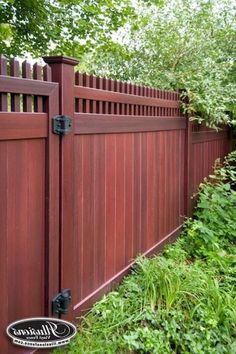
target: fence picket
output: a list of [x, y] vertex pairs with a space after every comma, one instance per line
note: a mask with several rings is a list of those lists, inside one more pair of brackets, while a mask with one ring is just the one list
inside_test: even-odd
[[[33, 79], [38, 80], [42, 80], [42, 66], [37, 63], [36, 62], [33, 66]], [[37, 112], [42, 112], [43, 110], [43, 98], [39, 96], [34, 96], [34, 111]]]
[[[7, 75], [7, 59], [1, 55], [0, 58], [0, 75]], [[0, 93], [0, 110], [2, 111], [6, 111], [8, 110], [7, 103], [7, 94], [3, 93]]]
[[[20, 70], [19, 61], [18, 61], [14, 58], [13, 57], [10, 61], [10, 75], [14, 77], [19, 77], [20, 75]], [[11, 111], [15, 112], [19, 112], [20, 110], [20, 95], [16, 94], [11, 94]]]
[[[30, 95], [23, 95], [23, 111], [26, 112], [32, 112], [32, 96]], [[27, 79], [31, 79], [31, 64], [29, 63], [25, 60], [22, 64], [22, 77]]]

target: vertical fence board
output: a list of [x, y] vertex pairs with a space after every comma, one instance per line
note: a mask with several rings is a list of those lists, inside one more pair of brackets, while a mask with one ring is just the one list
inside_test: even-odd
[[134, 176], [133, 159], [134, 161], [133, 153], [134, 155], [133, 146], [133, 134], [125, 134], [124, 139], [124, 152], [125, 154], [124, 159], [125, 169], [125, 177], [124, 181], [125, 185], [125, 200], [124, 204], [125, 212], [125, 231], [124, 235], [125, 239], [125, 264], [129, 264], [132, 259], [134, 255], [133, 250], [133, 240], [134, 236], [133, 227], [133, 212], [134, 208], [133, 199], [133, 190]]
[[[23, 111], [26, 112], [32, 112], [32, 96], [30, 95], [23, 95]], [[25, 78], [30, 79], [31, 77], [31, 64], [26, 61], [25, 60], [22, 64], [22, 77]]]
[[115, 193], [116, 197], [115, 203], [116, 215], [116, 223], [115, 238], [116, 260], [116, 273], [125, 266], [125, 206], [125, 168], [124, 164], [125, 164], [124, 138], [124, 134], [120, 134], [115, 137], [116, 151], [115, 162], [116, 160], [116, 189]]
[[[33, 66], [33, 78], [36, 80], [42, 80], [42, 66], [37, 63], [36, 62]], [[43, 98], [39, 96], [34, 96], [34, 111], [37, 112], [42, 112], [43, 110]]]
[[[150, 207], [147, 202], [148, 202], [147, 197], [147, 144], [147, 133], [143, 133], [141, 136], [141, 183], [140, 187], [141, 191], [141, 221], [140, 236], [141, 250], [142, 254], [147, 248], [147, 238], [146, 240], [147, 235], [147, 211]], [[143, 237], [143, 235], [146, 235], [146, 237]]]
[[141, 133], [138, 133], [134, 134], [134, 183], [133, 187], [134, 205], [135, 205], [133, 219], [134, 217], [134, 234], [135, 236], [133, 240], [134, 244], [134, 253], [136, 254], [140, 253], [141, 249], [141, 234], [140, 236], [141, 228], [141, 221], [142, 223], [141, 216], [141, 162], [142, 155], [141, 152]]
[[106, 252], [105, 269], [106, 279], [110, 279], [115, 273], [116, 249], [114, 242], [116, 235], [116, 142], [113, 135], [106, 135], [105, 156], [105, 160], [106, 172], [105, 178], [106, 182], [105, 199], [106, 197], [105, 204], [106, 226]]
[[96, 287], [103, 283], [105, 279], [105, 271], [104, 267], [105, 259], [105, 246], [106, 248], [105, 239], [105, 135], [98, 135], [94, 137], [94, 253], [95, 257], [94, 268], [94, 283]]
[[[10, 61], [10, 75], [14, 77], [19, 77], [20, 75], [20, 71], [19, 62], [14, 58], [13, 57]], [[15, 112], [19, 112], [20, 110], [20, 95], [16, 94], [11, 94], [11, 111]]]

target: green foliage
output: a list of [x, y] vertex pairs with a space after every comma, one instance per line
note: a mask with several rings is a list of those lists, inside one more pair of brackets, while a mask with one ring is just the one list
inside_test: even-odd
[[14, 55], [20, 55], [28, 51], [40, 55], [49, 44], [51, 39], [53, 36], [54, 27], [53, 6], [50, 1], [44, 0], [16, 0], [18, 1], [10, 0], [6, 1], [0, 0], [0, 52], [7, 56]]
[[109, 43], [100, 43], [95, 51], [84, 57], [83, 68], [90, 72], [108, 76], [112, 78], [125, 80], [165, 89], [184, 89], [188, 98], [188, 104], [183, 105], [184, 111], [188, 113], [190, 117], [196, 119], [200, 122], [204, 120], [211, 126], [217, 126], [221, 123], [235, 123], [236, 113], [236, 68], [235, 64], [236, 42], [236, 30], [235, 23], [236, 9], [235, 2], [210, 0], [173, 0], [155, 4], [154, 2], [148, 6], [142, 1], [137, 2], [137, 21], [129, 23], [124, 29], [119, 31], [117, 37], [113, 36]]
[[65, 349], [57, 349], [55, 353], [85, 354], [96, 353], [136, 353], [171, 354], [177, 353], [206, 354], [234, 354], [236, 349], [235, 333], [236, 329], [236, 290], [235, 286], [236, 276], [236, 238], [234, 227], [236, 220], [236, 214], [232, 211], [235, 206], [236, 151], [226, 159], [223, 166], [217, 168], [211, 179], [214, 183], [207, 181], [201, 185], [199, 192], [199, 201], [194, 219], [189, 219], [186, 224], [185, 231], [175, 244], [168, 245], [162, 254], [149, 259], [140, 256], [136, 262], [131, 275], [127, 276], [117, 290], [108, 294], [94, 306], [78, 327], [78, 334], [75, 340]]
[[226, 246], [230, 248], [232, 242], [235, 242], [236, 236], [235, 219], [236, 221], [236, 192], [235, 188], [236, 184], [236, 153], [232, 152], [226, 159], [223, 166], [215, 169], [215, 175], [210, 176], [209, 180], [200, 185], [198, 202], [194, 220], [190, 219], [186, 222], [186, 228], [187, 242], [184, 249], [188, 250], [189, 255], [196, 254], [203, 256], [207, 256], [208, 252], [217, 251], [222, 251]]
[[133, 17], [134, 13], [130, 1], [116, 0], [96, 0], [92, 1], [78, 0], [8, 0], [6, 1], [0, 0], [0, 52], [7, 56], [23, 55], [28, 52], [36, 57], [48, 54], [56, 54], [73, 55], [79, 57], [92, 48], [99, 42], [106, 43], [107, 37], [125, 23], [128, 17]]

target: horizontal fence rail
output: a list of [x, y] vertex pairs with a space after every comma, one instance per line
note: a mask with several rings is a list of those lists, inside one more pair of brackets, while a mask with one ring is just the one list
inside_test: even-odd
[[171, 98], [163, 99], [151, 97], [148, 97], [131, 94], [127, 95], [127, 93], [122, 93], [85, 87], [75, 86], [75, 96], [76, 98], [93, 100], [97, 101], [117, 103], [124, 104], [130, 104], [143, 106], [173, 108], [178, 108], [179, 106], [178, 101], [169, 99]]
[[[32, 66], [25, 61], [21, 65], [17, 60], [0, 57], [0, 199], [2, 203], [0, 215], [0, 264], [1, 296], [7, 300], [2, 308], [0, 334], [0, 352], [15, 353], [14, 347], [5, 336], [6, 326], [11, 322], [26, 317], [53, 316], [51, 305], [52, 298], [63, 289], [70, 289], [72, 293], [72, 302], [66, 318], [72, 320], [86, 312], [93, 303], [120, 281], [129, 270], [138, 254], [150, 255], [159, 250], [168, 242], [175, 239], [180, 232], [185, 216], [192, 214], [195, 202], [191, 197], [197, 190], [200, 182], [212, 172], [215, 160], [224, 157], [231, 149], [231, 137], [229, 129], [223, 126], [219, 132], [189, 121], [181, 111], [180, 93], [141, 86], [80, 73], [74, 70], [78, 60], [61, 56], [43, 58], [47, 65], [43, 66], [36, 63]], [[65, 115], [72, 120], [67, 135], [54, 134], [53, 119], [59, 115], [62, 120]]]
[[129, 116], [106, 114], [108, 115], [103, 114], [75, 113], [75, 133], [80, 134], [102, 133], [141, 132], [162, 131], [166, 130], [185, 129], [186, 125], [186, 121], [185, 118], [178, 118], [141, 116], [135, 116], [129, 115]]

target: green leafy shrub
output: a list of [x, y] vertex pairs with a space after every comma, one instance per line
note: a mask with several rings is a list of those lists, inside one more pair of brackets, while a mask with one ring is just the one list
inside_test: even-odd
[[235, 125], [236, 121], [236, 78], [235, 73], [236, 33], [235, 24], [236, 8], [235, 1], [219, 0], [187, 0], [149, 1], [153, 4], [147, 8], [147, 1], [135, 1], [136, 7], [137, 21], [129, 20], [124, 29], [120, 29], [115, 36], [110, 37], [110, 42], [99, 43], [96, 49], [83, 58], [83, 68], [89, 72], [104, 75], [110, 78], [128, 81], [161, 89], [184, 89], [189, 102], [183, 105], [184, 110], [191, 118], [196, 119], [200, 122], [205, 121], [209, 126], [216, 127], [223, 123]]
[[235, 189], [236, 179], [236, 167], [235, 163], [236, 159], [236, 153], [232, 152], [225, 160], [224, 164], [220, 167], [216, 167], [215, 174], [210, 176], [210, 179], [201, 184], [199, 190], [197, 208], [195, 212], [195, 218], [187, 220], [185, 229], [186, 241], [184, 249], [188, 251], [189, 256], [199, 255], [203, 256], [207, 256], [208, 252], [215, 251], [219, 251], [227, 247], [231, 247], [232, 243], [236, 243], [236, 229], [235, 225], [236, 215], [236, 193]]

